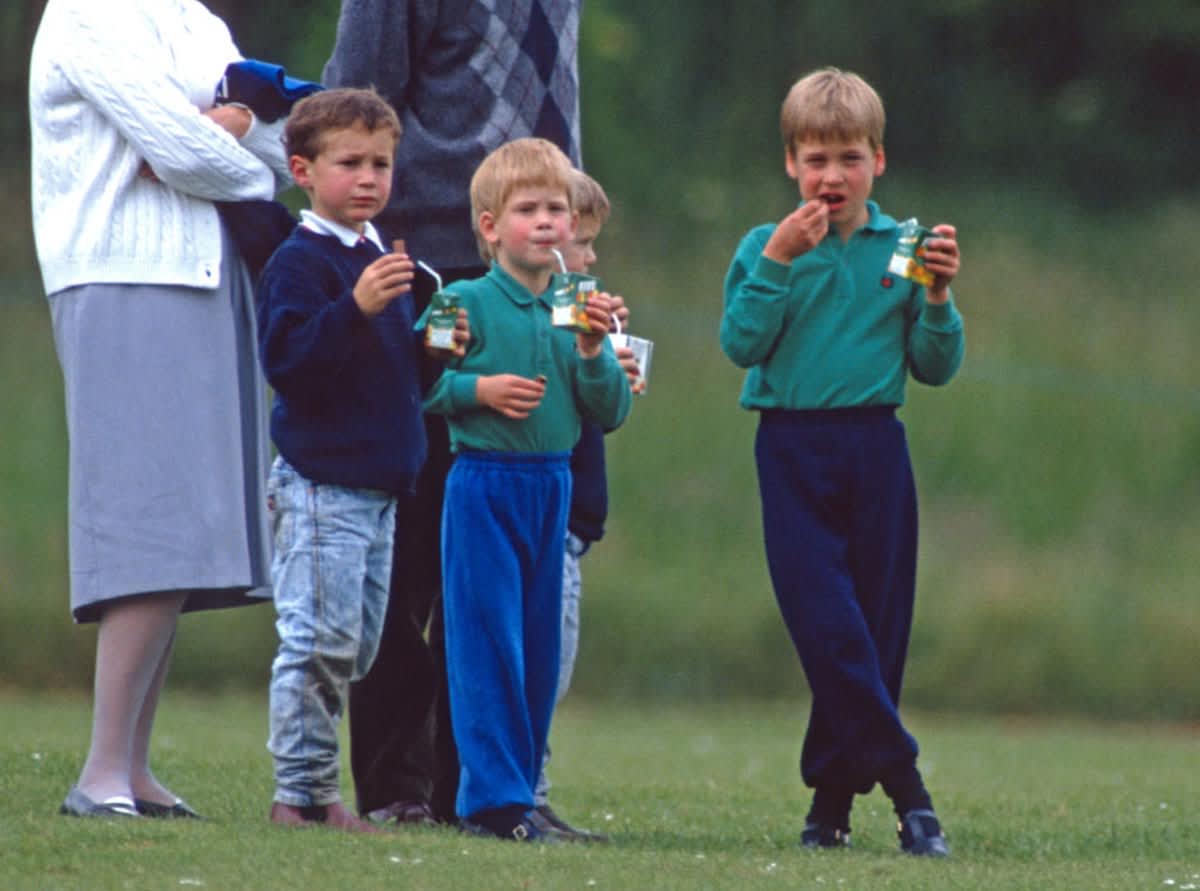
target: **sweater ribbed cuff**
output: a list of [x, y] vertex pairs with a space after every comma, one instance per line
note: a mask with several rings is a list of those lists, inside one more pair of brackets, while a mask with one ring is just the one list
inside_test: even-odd
[[765, 256], [759, 255], [753, 271], [753, 275], [781, 288], [786, 287], [790, 272], [790, 264], [782, 264]]
[[477, 386], [479, 375], [474, 373], [458, 373], [451, 382], [450, 397], [453, 411], [458, 412], [473, 408], [478, 407], [477, 392]]
[[926, 327], [945, 330], [957, 328], [962, 323], [952, 298], [941, 304], [933, 304], [926, 302], [922, 311], [921, 321]]

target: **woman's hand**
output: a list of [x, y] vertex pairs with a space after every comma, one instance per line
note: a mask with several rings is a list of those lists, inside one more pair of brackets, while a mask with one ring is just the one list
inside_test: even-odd
[[254, 115], [248, 107], [238, 104], [217, 105], [202, 114], [212, 120], [229, 133], [236, 139], [240, 139], [246, 135], [254, 121]]

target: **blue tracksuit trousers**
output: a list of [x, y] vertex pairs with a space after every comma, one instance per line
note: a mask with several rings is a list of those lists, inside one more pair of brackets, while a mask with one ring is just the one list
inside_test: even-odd
[[779, 606], [813, 694], [810, 719], [801, 757], [801, 773], [805, 784], [865, 793], [889, 770], [916, 762], [917, 743], [900, 722], [898, 707], [914, 602], [917, 537], [916, 491], [903, 426], [890, 406], [810, 411], [763, 411], [755, 441], [768, 567]]
[[571, 482], [568, 453], [543, 455], [468, 451], [458, 456], [447, 478], [442, 527], [442, 559], [446, 654], [452, 724], [460, 760], [460, 779], [455, 812], [465, 819], [481, 811], [518, 806], [533, 808], [534, 789], [545, 751], [558, 682], [560, 653], [563, 556]]

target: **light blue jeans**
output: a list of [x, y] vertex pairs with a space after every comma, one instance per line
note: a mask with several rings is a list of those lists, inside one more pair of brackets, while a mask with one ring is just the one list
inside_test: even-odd
[[384, 492], [318, 484], [303, 477], [280, 456], [272, 467], [267, 490], [275, 543], [272, 576], [279, 648], [272, 666], [268, 748], [275, 760], [275, 801], [294, 806], [326, 805], [340, 800], [337, 728], [346, 703], [350, 682], [365, 675], [376, 655], [387, 603], [395, 517], [395, 499]]
[[[569, 689], [578, 650], [582, 585], [580, 561], [591, 545], [568, 531], [566, 537], [563, 568], [562, 609], [562, 624], [560, 666], [556, 696], [556, 705], [561, 702]], [[551, 755], [548, 742], [535, 788], [535, 805], [540, 806], [546, 804], [551, 785], [546, 772]]]

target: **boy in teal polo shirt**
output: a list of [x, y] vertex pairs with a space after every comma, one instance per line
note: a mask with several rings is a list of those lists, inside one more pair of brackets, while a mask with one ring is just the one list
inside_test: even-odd
[[452, 449], [457, 456], [446, 482], [442, 538], [445, 632], [452, 723], [461, 765], [456, 811], [466, 831], [521, 841], [556, 837], [557, 833], [534, 809], [534, 789], [545, 751], [559, 673], [563, 552], [571, 485], [569, 458], [584, 418], [609, 431], [622, 424], [631, 406], [630, 385], [607, 339], [612, 304], [607, 294], [593, 294], [586, 310], [592, 333], [578, 334], [551, 325], [550, 280], [557, 266], [556, 250], [572, 238], [575, 225], [570, 186], [571, 162], [554, 144], [530, 137], [504, 144], [483, 161], [470, 183], [472, 216], [483, 256], [494, 263], [484, 278], [448, 285], [471, 320], [472, 339], [464, 357], [450, 360], [426, 401], [426, 410], [447, 416]]
[[781, 118], [787, 174], [798, 182], [802, 204], [779, 223], [756, 227], [740, 243], [726, 278], [720, 345], [734, 363], [749, 370], [741, 396], [742, 407], [760, 412], [756, 449], [768, 565], [778, 604], [809, 682], [813, 703], [801, 758], [802, 778], [815, 792], [800, 842], [806, 847], [848, 847], [852, 799], [880, 782], [897, 812], [901, 850], [920, 856], [947, 856], [947, 844], [916, 764], [918, 745], [900, 721], [898, 706], [915, 594], [917, 504], [904, 430], [894, 411], [903, 403], [906, 375], [933, 386], [946, 383], [959, 368], [964, 350], [962, 322], [948, 287], [961, 265], [954, 226], [936, 225], [923, 259], [933, 281], [925, 288], [888, 270], [901, 229], [869, 199], [874, 178], [884, 173], [884, 106], [875, 91], [856, 75], [827, 67], [797, 81], [784, 101]]

